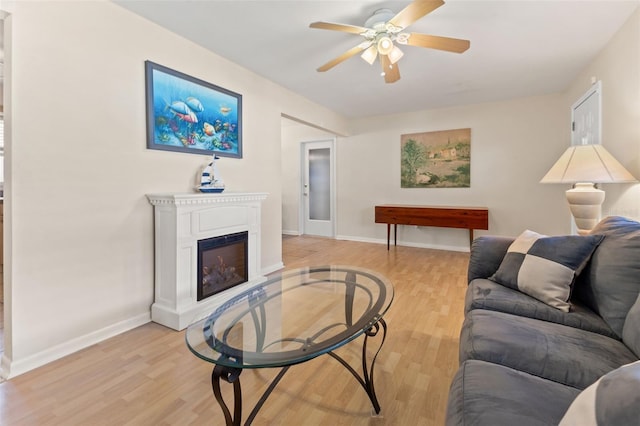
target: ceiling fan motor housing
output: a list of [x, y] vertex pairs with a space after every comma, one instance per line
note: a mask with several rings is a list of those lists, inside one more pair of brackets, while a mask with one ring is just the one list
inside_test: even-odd
[[389, 9], [383, 8], [385, 9], [379, 9], [374, 12], [372, 16], [368, 18], [365, 22], [364, 27], [373, 29], [378, 30], [384, 30], [385, 24], [395, 16], [395, 13]]

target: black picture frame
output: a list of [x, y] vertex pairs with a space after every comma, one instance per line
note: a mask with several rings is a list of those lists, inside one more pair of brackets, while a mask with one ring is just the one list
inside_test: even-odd
[[147, 137], [147, 148], [204, 155], [216, 155], [225, 157], [242, 158], [242, 95], [150, 61], [145, 61]]

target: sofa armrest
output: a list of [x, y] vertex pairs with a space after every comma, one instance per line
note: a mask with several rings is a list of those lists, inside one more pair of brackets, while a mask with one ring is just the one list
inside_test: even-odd
[[516, 238], [510, 237], [488, 236], [482, 236], [475, 238], [472, 244], [468, 270], [468, 283], [477, 278], [487, 278], [493, 275], [498, 269], [509, 247]]

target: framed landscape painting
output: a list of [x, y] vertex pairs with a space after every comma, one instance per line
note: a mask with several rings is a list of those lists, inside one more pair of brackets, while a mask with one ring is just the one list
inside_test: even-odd
[[233, 92], [149, 61], [145, 61], [147, 129], [147, 148], [155, 149], [200, 154], [242, 158], [242, 96]]
[[419, 133], [401, 135], [401, 188], [459, 188], [470, 187], [470, 154], [471, 132], [470, 128]]

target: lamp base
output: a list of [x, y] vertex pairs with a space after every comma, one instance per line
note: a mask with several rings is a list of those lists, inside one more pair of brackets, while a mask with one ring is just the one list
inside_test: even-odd
[[566, 191], [566, 195], [569, 206], [575, 221], [579, 235], [586, 235], [593, 229], [600, 220], [601, 212], [601, 206], [605, 198], [605, 191], [595, 188], [594, 183], [576, 183], [574, 188]]

